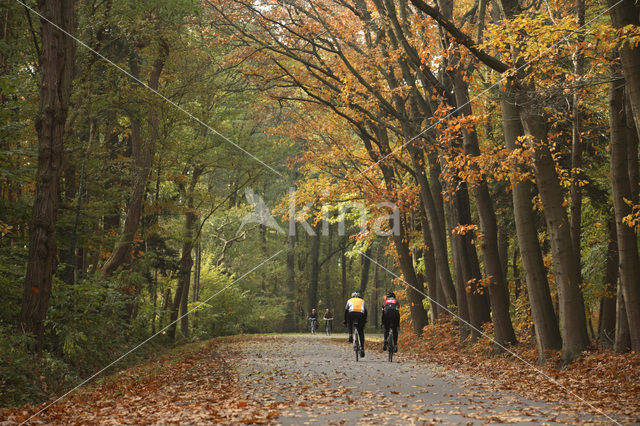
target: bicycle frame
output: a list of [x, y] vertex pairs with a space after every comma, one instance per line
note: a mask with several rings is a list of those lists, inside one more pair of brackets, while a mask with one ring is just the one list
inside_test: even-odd
[[327, 335], [331, 335], [333, 319], [325, 319], [325, 331]]
[[318, 327], [318, 323], [316, 318], [309, 318], [310, 326], [310, 330], [312, 334], [315, 334]]

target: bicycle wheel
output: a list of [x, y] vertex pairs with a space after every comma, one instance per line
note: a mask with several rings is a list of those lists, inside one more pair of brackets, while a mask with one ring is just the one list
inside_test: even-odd
[[387, 339], [388, 359], [389, 362], [392, 362], [395, 347], [394, 343], [393, 330], [389, 330], [388, 338]]

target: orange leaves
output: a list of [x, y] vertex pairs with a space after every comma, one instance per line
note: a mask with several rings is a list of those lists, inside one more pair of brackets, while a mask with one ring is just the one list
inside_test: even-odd
[[[439, 319], [438, 324], [425, 326], [421, 340], [408, 333], [400, 333], [400, 346], [408, 348], [419, 362], [436, 364], [463, 374], [480, 375], [489, 380], [492, 391], [504, 390], [530, 398], [556, 402], [559, 409], [575, 412], [585, 412], [586, 406], [570, 402], [574, 398], [568, 398], [567, 389], [608, 414], [616, 413], [632, 417], [626, 420], [631, 423], [636, 422], [640, 410], [640, 353], [618, 354], [604, 350], [586, 352], [569, 366], [562, 366], [559, 352], [549, 351], [545, 354], [548, 361], [544, 366], [537, 362], [538, 355], [533, 337], [526, 333], [518, 336], [522, 344], [511, 348], [521, 357], [563, 386], [559, 386], [513, 357], [495, 356], [491, 343], [483, 337], [478, 343], [460, 347], [457, 326], [450, 318]], [[487, 334], [491, 335], [491, 329], [486, 329]]]
[[471, 224], [465, 225], [459, 224], [453, 228], [451, 232], [454, 235], [465, 235], [469, 232], [474, 232], [478, 229], [477, 225]]
[[[37, 422], [61, 424], [133, 423], [138, 424], [163, 423], [179, 423], [198, 424], [219, 422], [232, 423], [265, 423], [277, 415], [273, 409], [243, 398], [237, 386], [237, 378], [226, 364], [238, 355], [225, 351], [226, 359], [221, 359], [217, 351], [220, 341], [187, 345], [174, 350], [169, 354], [146, 364], [117, 373], [61, 401], [33, 419]], [[43, 407], [41, 405], [33, 407], [29, 406], [2, 411], [0, 418], [21, 422]]]
[[638, 229], [640, 228], [640, 204], [634, 204], [632, 201], [625, 198], [624, 201], [631, 209], [631, 213], [626, 216], [622, 219], [623, 224], [631, 228]]

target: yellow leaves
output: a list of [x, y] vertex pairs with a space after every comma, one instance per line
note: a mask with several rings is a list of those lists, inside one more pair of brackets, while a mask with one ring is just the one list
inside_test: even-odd
[[0, 221], [0, 238], [4, 237], [5, 236], [10, 233], [13, 228], [13, 227]]
[[631, 213], [622, 218], [622, 223], [625, 225], [636, 230], [640, 229], [640, 204], [636, 205], [630, 200], [623, 198], [624, 202], [631, 208]]

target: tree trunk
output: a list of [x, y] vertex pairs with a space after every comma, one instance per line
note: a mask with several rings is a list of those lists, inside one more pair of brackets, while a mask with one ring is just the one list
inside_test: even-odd
[[631, 340], [628, 319], [627, 319], [625, 303], [620, 281], [619, 279], [617, 287], [616, 308], [616, 324], [614, 348], [615, 352], [627, 352], [631, 347]]
[[631, 193], [631, 202], [636, 205], [639, 203], [640, 191], [640, 173], [638, 159], [639, 141], [638, 134], [635, 123], [632, 116], [632, 110], [629, 98], [629, 94], [625, 91], [625, 111], [627, 128], [626, 133], [628, 166], [628, 170]]
[[285, 320], [286, 321], [285, 328], [286, 331], [295, 331], [295, 320], [294, 316], [295, 308], [295, 238], [296, 240], [295, 231], [295, 222], [293, 222], [293, 218], [289, 218], [292, 222], [289, 228], [289, 233], [287, 237], [286, 268], [286, 281], [287, 303], [288, 305]]
[[151, 296], [152, 300], [152, 325], [151, 329], [152, 331], [152, 335], [155, 335], [156, 331], [157, 304], [158, 294], [157, 296], [158, 284], [158, 269], [156, 268], [154, 272], [152, 287], [152, 292]]
[[429, 297], [429, 301], [432, 323], [435, 323], [439, 317], [442, 310], [439, 304], [437, 290], [438, 284], [435, 258], [433, 252], [433, 245], [431, 236], [426, 218], [423, 213], [421, 216], [421, 228], [425, 247], [423, 254], [425, 273], [425, 278], [427, 285]]
[[327, 254], [327, 258], [323, 261], [328, 263], [324, 266], [323, 291], [326, 302], [325, 301], [326, 306], [335, 314], [336, 312], [335, 297], [335, 293], [332, 289], [332, 279], [333, 263], [331, 259], [334, 255], [333, 250], [333, 228], [329, 223], [328, 225]]
[[404, 279], [408, 285], [407, 291], [410, 307], [411, 317], [416, 335], [420, 336], [424, 327], [428, 324], [428, 318], [422, 302], [424, 290], [423, 282], [419, 281], [413, 264], [413, 260], [407, 244], [407, 238], [405, 230], [405, 225], [401, 222], [399, 235], [393, 235], [393, 241], [398, 255], [398, 259]]
[[[572, 139], [571, 162], [571, 185], [570, 190], [571, 208], [570, 213], [572, 242], [574, 247], [580, 282], [582, 282], [581, 263], [582, 265], [581, 250], [581, 235], [582, 193], [580, 181], [582, 177], [583, 151], [582, 134], [582, 114], [580, 106], [580, 89], [574, 87], [572, 97]], [[576, 34], [576, 50], [573, 55], [574, 71], [575, 78], [574, 83], [577, 87], [582, 83], [584, 71], [584, 54], [581, 49], [584, 42], [584, 35], [581, 31]], [[585, 21], [585, 5], [584, 0], [576, 0], [576, 15], [578, 27], [583, 28]]]
[[171, 340], [174, 340], [177, 326], [176, 321], [178, 317], [178, 310], [180, 310], [180, 330], [183, 336], [187, 337], [189, 333], [188, 328], [188, 297], [190, 286], [191, 271], [193, 266], [192, 250], [194, 245], [193, 236], [193, 229], [197, 219], [197, 215], [194, 210], [193, 201], [195, 188], [199, 178], [203, 172], [203, 168], [197, 165], [193, 167], [188, 189], [184, 195], [186, 197], [185, 208], [185, 224], [183, 236], [183, 242], [180, 263], [179, 261], [178, 284], [174, 298], [171, 314], [169, 333]]
[[74, 284], [76, 277], [76, 270], [79, 263], [77, 257], [78, 253], [76, 253], [81, 216], [85, 198], [86, 186], [86, 162], [90, 155], [91, 150], [94, 137], [94, 122], [90, 118], [89, 123], [89, 130], [87, 146], [85, 150], [82, 162], [77, 193], [76, 194], [76, 205], [74, 213], [74, 222], [70, 237], [69, 245], [65, 255], [66, 263], [65, 268], [62, 274], [62, 279], [68, 284]]
[[420, 189], [420, 195], [424, 208], [433, 242], [437, 273], [443, 286], [444, 293], [448, 300], [448, 304], [456, 302], [456, 298], [455, 289], [449, 268], [446, 242], [443, 238], [442, 230], [445, 226], [439, 222], [438, 215], [429, 184], [424, 173], [425, 168], [418, 148], [414, 144], [409, 144], [407, 148], [409, 152], [415, 173], [416, 179]]
[[[392, 237], [405, 283], [408, 284], [407, 293], [410, 305], [410, 311], [415, 333], [420, 336], [424, 327], [428, 324], [428, 317], [422, 302], [424, 298], [424, 285], [418, 278], [415, 270], [411, 253], [408, 246], [408, 237], [406, 231], [406, 226], [401, 216], [398, 226], [399, 232], [394, 232]], [[424, 165], [419, 162], [414, 148], [409, 148], [421, 191], [421, 197], [424, 197], [425, 209], [431, 212], [430, 222], [435, 219], [435, 209], [424, 173]], [[381, 161], [378, 165], [381, 170], [386, 187], [390, 193], [395, 194], [396, 184], [393, 171]], [[383, 146], [388, 147], [388, 136], [385, 130], [375, 126], [376, 135]], [[446, 270], [442, 270], [444, 279], [445, 274], [449, 274], [448, 282], [452, 284], [448, 266], [445, 262]], [[439, 254], [446, 256], [446, 245], [437, 250], [445, 250]], [[432, 230], [437, 231], [437, 223], [430, 223]], [[375, 155], [370, 152], [372, 160], [376, 159]], [[394, 229], [394, 224], [390, 223], [390, 229]], [[447, 243], [440, 241], [440, 245]], [[394, 220], [390, 217], [390, 222]], [[408, 147], [413, 146], [409, 143]]]
[[[511, 179], [512, 187], [513, 209], [516, 231], [523, 265], [538, 347], [540, 360], [544, 359], [544, 351], [554, 349], [559, 350], [562, 346], [562, 340], [550, 293], [546, 269], [544, 265], [531, 204], [532, 185], [529, 180], [521, 180], [517, 176]], [[516, 149], [516, 139], [524, 134], [517, 109], [514, 102], [511, 89], [508, 85], [505, 91], [501, 93], [501, 103], [504, 136], [506, 148], [512, 151]]]
[[498, 225], [498, 250], [503, 273], [503, 275], [505, 278], [505, 289], [508, 297], [509, 297], [508, 280], [509, 254], [509, 236], [507, 227], [503, 225]]
[[[456, 292], [458, 296], [458, 310], [461, 317], [472, 325], [471, 332], [472, 341], [476, 340], [480, 335], [479, 331], [484, 323], [491, 321], [488, 295], [482, 291], [478, 291], [478, 286], [481, 276], [480, 266], [474, 241], [475, 234], [472, 230], [463, 234], [453, 232], [454, 227], [458, 225], [467, 226], [472, 224], [469, 195], [466, 182], [459, 179], [456, 174], [452, 173], [451, 182], [448, 183], [447, 192], [456, 194], [446, 205], [445, 212], [447, 226], [446, 231], [450, 237], [455, 275]], [[463, 343], [468, 334], [467, 325], [461, 323], [461, 340]], [[465, 296], [465, 304], [459, 298]]]
[[169, 309], [171, 302], [171, 289], [167, 288], [163, 296], [163, 301], [162, 310], [160, 314], [158, 328], [162, 329], [166, 315], [169, 311]]
[[[195, 244], [194, 250], [195, 252], [195, 261], [194, 266], [193, 281], [192, 302], [195, 303], [199, 301], [200, 287], [201, 268], [202, 258], [202, 249], [200, 239], [198, 238]], [[198, 311], [193, 312], [193, 322], [192, 320], [194, 330], [197, 327]]]
[[37, 351], [41, 350], [45, 319], [48, 307], [53, 277], [56, 267], [56, 219], [60, 171], [64, 149], [63, 140], [72, 85], [75, 60], [75, 43], [72, 38], [56, 28], [50, 21], [70, 34], [75, 34], [75, 0], [38, 0], [38, 8], [44, 19], [41, 19], [41, 55], [39, 59], [41, 75], [39, 109], [34, 123], [38, 137], [38, 160], [35, 195], [29, 232], [29, 245], [21, 312], [19, 322], [23, 331], [35, 334], [37, 338]]
[[[453, 241], [454, 236], [447, 232], [448, 228], [451, 224], [447, 222], [444, 206], [443, 194], [443, 189], [440, 180], [441, 170], [437, 154], [434, 150], [430, 150], [426, 153], [429, 165], [428, 169], [430, 186], [437, 213], [438, 221], [441, 225], [442, 239], [446, 242], [448, 234], [450, 239], [452, 256], [454, 260], [454, 264], [455, 280], [457, 280], [460, 273], [459, 264], [454, 259], [457, 254], [454, 250], [455, 245]], [[449, 303], [447, 301], [444, 290], [444, 285], [437, 270], [437, 264], [435, 261], [435, 250], [428, 225], [428, 221], [426, 221], [427, 226], [426, 231], [429, 235], [431, 243], [434, 272], [436, 280], [436, 299], [438, 303], [438, 314], [436, 320], [442, 312], [446, 312], [441, 307], [447, 307]]]
[[[267, 227], [263, 224], [259, 224], [258, 229], [260, 237], [260, 242], [262, 253], [265, 258], [268, 258], [267, 245], [266, 237]], [[260, 272], [261, 280], [260, 279], [261, 285], [261, 292], [264, 297], [266, 295], [267, 287], [267, 272], [263, 268]]]
[[319, 271], [320, 239], [320, 234], [321, 230], [320, 223], [314, 228], [315, 235], [311, 235], [310, 267], [309, 282], [309, 310], [316, 308], [318, 303]]
[[369, 279], [369, 275], [371, 263], [372, 246], [369, 246], [365, 252], [365, 256], [361, 256], [361, 264], [360, 287], [360, 294], [364, 297], [367, 287]]
[[555, 163], [548, 145], [546, 125], [544, 118], [538, 113], [533, 111], [535, 100], [530, 98], [523, 101], [524, 106], [520, 111], [526, 134], [532, 138], [531, 142], [533, 146], [533, 160], [536, 182], [543, 206], [552, 253], [555, 280], [558, 288], [560, 319], [563, 340], [562, 357], [565, 362], [569, 362], [578, 356], [589, 344], [589, 340], [586, 325], [586, 319], [584, 302], [580, 285], [580, 276], [574, 249], [571, 238], [570, 225], [564, 205], [563, 191], [556, 172]]
[[341, 256], [340, 260], [341, 266], [341, 296], [342, 294], [341, 300], [346, 302], [347, 298], [347, 265], [346, 250], [346, 246], [344, 240], [341, 243], [341, 253], [340, 251]]
[[[622, 71], [626, 81], [627, 89], [632, 110], [632, 115], [636, 126], [636, 130], [639, 140], [640, 138], [640, 107], [640, 48], [636, 45], [631, 45], [630, 42], [626, 42], [622, 45], [618, 47], [622, 65]], [[619, 29], [627, 26], [640, 27], [640, 6], [633, 0], [608, 0], [609, 6], [617, 5], [611, 9], [610, 16], [613, 26]]]
[[194, 262], [193, 279], [192, 302], [196, 303], [199, 299], [200, 280], [201, 258], [201, 244], [199, 240], [195, 243], [194, 248], [195, 258]]
[[[379, 326], [380, 322], [379, 318], [380, 314], [380, 308], [379, 310], [380, 302], [380, 269], [379, 265], [381, 261], [381, 254], [383, 250], [382, 246], [378, 246], [376, 250], [373, 281], [374, 287], [374, 296], [373, 298], [374, 302], [370, 305], [372, 305], [374, 322], [374, 327], [377, 329]], [[383, 297], [386, 295], [382, 295]]]
[[[535, 86], [527, 82], [519, 75], [513, 89], [516, 95], [519, 114], [531, 147], [536, 183], [542, 201], [552, 253], [555, 280], [558, 288], [560, 319], [562, 330], [562, 357], [565, 362], [569, 362], [579, 355], [589, 344], [584, 303], [580, 285], [580, 274], [571, 237], [570, 223], [564, 204], [563, 191], [559, 181], [551, 151], [548, 144], [546, 122], [541, 112]], [[506, 19], [512, 19], [522, 11], [518, 0], [500, 0]], [[521, 69], [522, 61], [514, 51], [515, 61]]]
[[[636, 163], [637, 159], [628, 157], [629, 153], [627, 146], [628, 137], [625, 116], [625, 105], [624, 98], [625, 88], [623, 82], [618, 79], [611, 82], [609, 91], [611, 140], [610, 148], [611, 152], [610, 159], [611, 180], [619, 258], [620, 287], [622, 292], [631, 340], [631, 349], [640, 351], [640, 262], [636, 234], [632, 228], [623, 223], [623, 218], [631, 213], [631, 208], [624, 200], [632, 200], [633, 195], [629, 175], [630, 162]], [[615, 68], [611, 73], [615, 75]], [[618, 324], [619, 329], [622, 324]]]
[[[516, 337], [511, 321], [509, 310], [509, 301], [507, 297], [507, 288], [498, 245], [498, 231], [495, 211], [486, 181], [481, 177], [471, 183], [472, 190], [476, 203], [482, 235], [481, 245], [486, 273], [485, 285], [488, 287], [494, 327], [494, 335], [497, 343], [502, 346], [516, 343]], [[457, 105], [460, 105], [460, 114], [467, 117], [472, 114], [467, 85], [462, 79], [461, 73], [456, 73], [453, 77], [454, 89]], [[480, 151], [476, 131], [470, 131], [463, 127], [464, 154], [476, 157], [480, 156]]]
[[617, 237], [614, 220], [609, 220], [608, 224], [609, 236], [609, 241], [606, 260], [606, 264], [605, 283], [603, 287], [604, 293], [600, 300], [599, 313], [598, 336], [598, 346], [602, 347], [611, 348], [614, 342], [615, 336], [616, 312], [616, 303], [618, 272], [618, 258]]
[[[133, 159], [133, 175], [132, 190], [127, 209], [123, 231], [111, 255], [102, 267], [101, 276], [109, 278], [122, 265], [129, 261], [131, 249], [135, 234], [138, 228], [142, 212], [144, 196], [146, 191], [147, 182], [153, 163], [159, 131], [158, 113], [155, 107], [150, 107], [149, 126], [152, 134], [148, 140], [142, 142], [142, 133], [140, 121], [136, 116], [131, 118], [131, 136]], [[160, 40], [158, 54], [149, 77], [148, 86], [154, 90], [158, 90], [159, 80], [169, 52], [169, 47], [166, 41]], [[132, 74], [136, 76], [138, 64], [133, 59], [132, 64]]]

